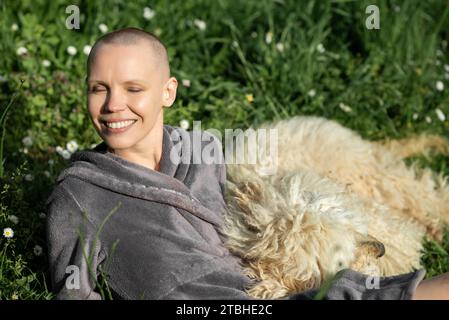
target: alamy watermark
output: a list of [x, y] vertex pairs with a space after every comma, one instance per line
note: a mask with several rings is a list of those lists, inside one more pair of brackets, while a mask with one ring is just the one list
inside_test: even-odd
[[365, 285], [366, 289], [372, 290], [373, 289], [380, 289], [380, 271], [378, 267], [374, 265], [370, 265], [367, 269], [364, 270], [365, 273], [370, 274], [366, 279], [365, 281]]
[[[380, 11], [378, 5], [370, 5], [365, 8], [365, 13], [370, 15], [365, 19], [365, 24], [366, 28], [370, 30], [375, 29], [380, 29]], [[80, 10], [78, 6], [73, 4], [66, 7], [65, 12], [70, 15], [67, 17], [65, 22], [66, 28], [70, 30], [75, 29], [80, 29]]]
[[[170, 161], [176, 165], [180, 163], [187, 164], [242, 164], [255, 165], [258, 172], [263, 175], [271, 175], [276, 173], [278, 162], [278, 134], [277, 129], [269, 128], [260, 128], [256, 130], [251, 128], [244, 131], [241, 129], [224, 129], [225, 134], [224, 141], [221, 132], [216, 129], [208, 129], [203, 131], [201, 128], [201, 121], [193, 121], [193, 131], [177, 130], [171, 131], [171, 140], [175, 143], [170, 153]], [[224, 149], [224, 155], [223, 153], [222, 145]]]
[[380, 14], [379, 7], [375, 5], [370, 5], [366, 7], [365, 12], [365, 13], [370, 15], [366, 18], [365, 23], [366, 28], [370, 30], [375, 29], [380, 29]]
[[66, 267], [65, 273], [70, 275], [66, 278], [65, 285], [68, 290], [79, 289], [80, 289], [80, 270], [78, 266], [74, 265], [70, 265]]
[[68, 7], [67, 5], [65, 12], [70, 15], [66, 18], [65, 24], [67, 29], [71, 30], [72, 29], [80, 29], [80, 10], [78, 6], [76, 5], [69, 5]]

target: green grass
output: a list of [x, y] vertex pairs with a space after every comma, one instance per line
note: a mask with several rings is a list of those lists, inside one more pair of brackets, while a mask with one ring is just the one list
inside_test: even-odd
[[[52, 296], [48, 291], [48, 271], [44, 220], [40, 215], [55, 179], [68, 162], [56, 152], [56, 146], [64, 147], [68, 141], [75, 140], [82, 149], [100, 141], [87, 116], [84, 81], [86, 56], [82, 47], [92, 44], [101, 34], [98, 25], [104, 22], [111, 30], [127, 26], [136, 26], [157, 33], [168, 46], [172, 73], [180, 82], [176, 104], [165, 112], [166, 123], [177, 125], [181, 119], [202, 121], [202, 128], [243, 128], [290, 116], [311, 114], [333, 119], [358, 132], [366, 139], [375, 140], [387, 137], [400, 138], [414, 133], [429, 132], [448, 136], [449, 122], [439, 120], [435, 111], [437, 107], [449, 117], [449, 70], [444, 69], [449, 63], [449, 6], [441, 0], [366, 1], [294, 0], [262, 1], [206, 0], [154, 1], [110, 1], [106, 7], [103, 1], [70, 1], [81, 8], [81, 30], [69, 30], [65, 28], [67, 1], [5, 0], [0, 3], [0, 115], [16, 92], [17, 97], [8, 114], [3, 143], [3, 176], [0, 181], [0, 228], [13, 227], [15, 234], [12, 239], [0, 238], [0, 299], [48, 299]], [[428, 270], [428, 276], [449, 271], [447, 239], [441, 247], [427, 241], [423, 260]], [[375, 4], [380, 8], [380, 30], [365, 29], [366, 5]], [[424, 165], [449, 175], [448, 158], [439, 156], [423, 161]], [[153, 19], [145, 20], [142, 15], [144, 6], [149, 6], [157, 12]], [[196, 18], [206, 22], [207, 28], [201, 31], [193, 24]], [[67, 46], [75, 46], [78, 52], [74, 57], [67, 54]], [[32, 137], [33, 145], [26, 147], [21, 141], [26, 136]], [[27, 48], [29, 54], [20, 57], [16, 50], [22, 46]], [[40, 256], [33, 253], [36, 244], [44, 249]], [[16, 225], [7, 218], [12, 214], [20, 220]], [[437, 80], [445, 85], [443, 92], [436, 89]], [[185, 78], [191, 81], [190, 88], [180, 84]], [[351, 112], [342, 111], [341, 104], [350, 106]], [[266, 43], [267, 33], [272, 35], [272, 43]], [[250, 102], [245, 97], [251, 93], [255, 100]], [[43, 60], [51, 61], [48, 68], [42, 64]], [[316, 50], [321, 43], [325, 52]], [[16, 23], [19, 30], [10, 29]]]

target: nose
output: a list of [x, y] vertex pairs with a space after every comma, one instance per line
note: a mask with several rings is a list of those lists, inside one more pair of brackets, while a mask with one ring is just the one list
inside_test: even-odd
[[108, 93], [104, 105], [104, 109], [109, 112], [114, 113], [116, 113], [120, 111], [125, 109], [127, 105], [126, 103], [125, 96], [121, 94], [118, 90], [115, 90], [111, 89]]

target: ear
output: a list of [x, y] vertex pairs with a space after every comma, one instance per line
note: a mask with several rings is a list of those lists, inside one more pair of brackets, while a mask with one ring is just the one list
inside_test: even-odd
[[171, 77], [167, 82], [164, 87], [162, 95], [162, 105], [165, 107], [171, 107], [176, 99], [176, 95], [178, 83], [176, 78], [175, 77]]

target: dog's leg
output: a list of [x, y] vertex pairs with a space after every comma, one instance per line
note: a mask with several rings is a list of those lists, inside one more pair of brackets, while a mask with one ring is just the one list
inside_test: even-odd
[[431, 151], [435, 151], [442, 154], [449, 154], [449, 140], [441, 136], [436, 135], [432, 135], [422, 134], [422, 135], [401, 139], [387, 139], [377, 142], [381, 145], [387, 150], [393, 154], [397, 155], [400, 160], [413, 156], [423, 155], [427, 155]]

